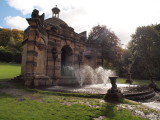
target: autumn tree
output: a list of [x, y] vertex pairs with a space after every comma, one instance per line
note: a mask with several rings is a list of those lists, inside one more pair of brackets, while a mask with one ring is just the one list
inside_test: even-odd
[[0, 31], [0, 61], [10, 62], [14, 61], [12, 62], [20, 62], [21, 60], [22, 45], [23, 37], [23, 31], [15, 29], [5, 29], [1, 28]]
[[4, 29], [0, 28], [0, 46], [7, 46], [8, 43], [10, 39], [11, 35], [11, 30], [9, 29]]

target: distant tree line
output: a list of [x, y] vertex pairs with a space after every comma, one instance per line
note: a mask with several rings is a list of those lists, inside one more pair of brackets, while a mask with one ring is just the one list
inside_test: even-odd
[[[120, 77], [126, 77], [128, 72], [131, 72], [133, 78], [144, 79], [150, 79], [151, 77], [155, 77], [156, 79], [160, 79], [160, 28], [160, 24], [156, 24], [154, 25], [142, 26], [137, 28], [135, 33], [131, 35], [131, 40], [128, 45], [128, 49], [122, 49], [120, 45], [120, 40], [113, 31], [112, 31], [105, 26], [103, 25], [98, 25], [92, 28], [90, 32], [88, 37], [87, 42], [94, 42], [98, 44], [101, 44], [103, 62], [103, 67], [116, 70]], [[15, 62], [20, 63], [21, 61], [22, 44], [23, 36], [23, 31], [15, 29], [2, 29], [1, 27], [0, 32], [0, 61], [11, 62]], [[131, 69], [129, 70], [129, 66], [131, 66]]]
[[20, 63], [21, 61], [22, 44], [23, 38], [23, 31], [15, 29], [8, 29], [0, 28], [0, 61], [3, 62], [13, 62]]
[[128, 49], [124, 50], [123, 49], [121, 71], [124, 72], [128, 72], [126, 71], [129, 65], [131, 65], [131, 70], [132, 76], [133, 78], [144, 79], [149, 79], [154, 77], [156, 79], [160, 79], [160, 24], [155, 24], [157, 25], [151, 25], [138, 27], [136, 30], [135, 34], [131, 35], [132, 38], [130, 42], [129, 41]]

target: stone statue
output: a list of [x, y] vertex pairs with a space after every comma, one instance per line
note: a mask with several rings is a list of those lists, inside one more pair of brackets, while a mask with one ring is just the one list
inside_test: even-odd
[[34, 9], [31, 15], [31, 18], [36, 18], [41, 19], [39, 20], [43, 23], [44, 22], [44, 18], [45, 14], [44, 13], [41, 15], [39, 15], [39, 11], [36, 9]]
[[39, 11], [36, 9], [34, 9], [31, 15], [31, 18], [39, 18]]

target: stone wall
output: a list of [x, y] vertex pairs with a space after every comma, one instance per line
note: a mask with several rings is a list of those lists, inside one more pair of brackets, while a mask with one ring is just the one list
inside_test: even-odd
[[[94, 68], [102, 64], [101, 52], [98, 48], [94, 47], [91, 48], [93, 54], [91, 59], [89, 59], [84, 56], [84, 52], [88, 50], [88, 44], [84, 41], [86, 41], [86, 32], [81, 33], [79, 34], [73, 31], [75, 30], [66, 24], [59, 25], [59, 23], [54, 23], [54, 25], [50, 23], [48, 23], [44, 21], [37, 14], [37, 17], [27, 19], [29, 26], [24, 32], [23, 52], [22, 55], [22, 76], [24, 77], [25, 81], [25, 85], [29, 86], [40, 87], [38, 86], [55, 85], [73, 85], [78, 84], [76, 81], [74, 76], [66, 76], [62, 74], [62, 70], [63, 66], [67, 65], [72, 66], [75, 68], [79, 68], [85, 65], [89, 65]], [[56, 18], [56, 20], [60, 20], [58, 19]], [[63, 23], [62, 19], [61, 22]], [[61, 57], [63, 56], [64, 58]]]

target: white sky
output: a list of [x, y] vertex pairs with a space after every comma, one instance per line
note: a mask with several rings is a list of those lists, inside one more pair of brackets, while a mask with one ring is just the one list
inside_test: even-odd
[[[127, 45], [128, 41], [131, 39], [130, 36], [131, 34], [135, 33], [136, 28], [139, 26], [148, 25], [153, 24], [160, 23], [160, 0], [7, 0], [9, 5], [14, 8], [15, 8], [20, 11], [25, 15], [30, 14], [34, 8], [40, 10], [40, 13], [45, 13], [45, 18], [51, 17], [51, 10], [56, 4], [61, 11], [60, 14], [60, 18], [66, 22], [70, 26], [74, 28], [77, 33], [87, 30], [88, 33], [94, 25], [95, 26], [99, 24], [101, 25], [105, 25], [113, 31], [114, 31], [116, 35], [120, 38], [122, 44]], [[24, 29], [27, 27], [27, 23], [24, 18], [23, 18], [19, 16], [9, 16], [4, 19], [6, 24], [11, 26], [11, 28], [15, 28]], [[18, 21], [16, 20], [21, 21], [21, 26]]]

